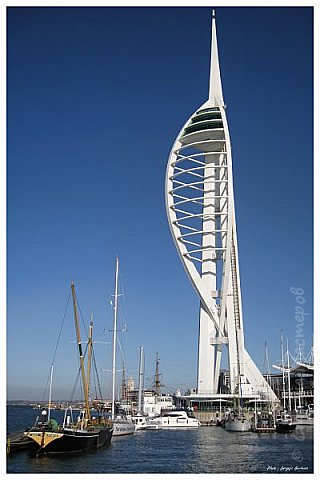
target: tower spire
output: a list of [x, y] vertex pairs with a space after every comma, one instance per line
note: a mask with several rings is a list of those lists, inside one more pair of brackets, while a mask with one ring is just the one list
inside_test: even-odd
[[256, 397], [262, 391], [267, 392], [270, 398], [276, 402], [277, 398], [246, 350], [244, 344], [243, 317], [241, 295], [239, 261], [234, 203], [231, 145], [221, 86], [215, 19], [213, 11], [209, 99], [194, 112], [184, 125], [174, 143], [169, 157], [166, 178], [166, 204], [169, 223], [173, 237], [181, 259], [193, 285], [200, 298], [197, 394], [218, 395], [218, 387], [222, 355], [226, 345], [228, 356], [230, 394], [235, 395], [241, 389], [242, 397], [251, 398]]
[[222, 87], [220, 73], [218, 52], [217, 37], [216, 31], [215, 14], [215, 10], [212, 10], [212, 30], [211, 53], [210, 73], [209, 88], [209, 100], [217, 106], [219, 106], [219, 104], [223, 104], [223, 100]]

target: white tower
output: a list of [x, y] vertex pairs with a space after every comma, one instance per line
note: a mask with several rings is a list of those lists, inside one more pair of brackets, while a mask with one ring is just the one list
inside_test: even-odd
[[198, 349], [198, 377], [197, 386], [198, 394], [213, 395], [218, 394], [218, 384], [223, 346], [227, 349], [230, 377], [230, 394], [236, 394], [240, 388], [243, 396], [260, 395], [276, 401], [276, 396], [248, 354], [244, 346], [243, 324], [234, 200], [232, 170], [231, 148], [221, 84], [214, 13], [213, 11], [211, 61], [209, 98], [187, 121], [176, 138], [169, 157], [166, 176], [166, 203], [168, 220], [179, 255], [194, 287], [200, 298], [199, 342]]

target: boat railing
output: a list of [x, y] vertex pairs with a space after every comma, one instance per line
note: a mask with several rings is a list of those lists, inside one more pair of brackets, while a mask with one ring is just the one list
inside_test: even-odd
[[[63, 428], [68, 427], [72, 424], [74, 423], [73, 414], [73, 410], [72, 406], [69, 406], [65, 408], [64, 417], [62, 426]], [[70, 415], [68, 415], [68, 411], [70, 411]]]

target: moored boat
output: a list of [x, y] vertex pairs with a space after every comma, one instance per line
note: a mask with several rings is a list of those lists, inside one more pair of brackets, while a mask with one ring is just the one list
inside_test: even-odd
[[[241, 375], [239, 375], [238, 392], [238, 407], [237, 411], [229, 411], [225, 418], [224, 426], [225, 430], [229, 431], [240, 432], [245, 432], [250, 431], [252, 426], [250, 421], [246, 418], [243, 412], [242, 405], [242, 390]], [[240, 370], [240, 365], [239, 368]]]
[[93, 321], [91, 319], [88, 342], [88, 358], [87, 373], [85, 369], [78, 316], [77, 303], [74, 285], [72, 282], [71, 289], [73, 301], [76, 335], [78, 347], [83, 391], [85, 402], [85, 407], [80, 411], [80, 415], [73, 422], [72, 408], [68, 407], [65, 411], [63, 423], [60, 426], [57, 421], [51, 417], [51, 393], [53, 365], [52, 363], [51, 374], [49, 401], [49, 406], [48, 410], [44, 409], [41, 413], [40, 420], [38, 418], [35, 425], [25, 432], [26, 437], [33, 442], [31, 446], [37, 456], [45, 454], [56, 454], [80, 452], [104, 446], [111, 441], [113, 430], [112, 422], [108, 419], [102, 416], [100, 412], [93, 416], [89, 405], [90, 375], [92, 348], [92, 335]]
[[236, 412], [229, 412], [225, 420], [224, 425], [225, 430], [229, 431], [240, 432], [247, 432], [251, 430], [251, 422], [245, 418], [245, 416], [241, 413], [237, 414]]
[[116, 403], [115, 399], [116, 383], [116, 357], [117, 335], [117, 325], [118, 301], [119, 295], [118, 290], [119, 268], [119, 259], [117, 255], [116, 260], [115, 283], [114, 304], [113, 327], [113, 353], [112, 376], [112, 409], [111, 416], [113, 424], [113, 436], [120, 436], [133, 434], [135, 430], [135, 425], [125, 414], [119, 415], [116, 414]]
[[138, 412], [137, 414], [133, 415], [132, 415], [131, 419], [135, 426], [135, 430], [137, 430], [146, 429], [146, 428], [150, 423], [151, 418], [144, 414]]
[[158, 425], [160, 429], [179, 429], [194, 428], [198, 428], [201, 424], [198, 419], [194, 415], [192, 410], [177, 409], [164, 412], [162, 415], [149, 420], [149, 425]]
[[98, 448], [110, 443], [113, 431], [111, 422], [106, 419], [101, 417], [88, 419], [85, 411], [82, 411], [76, 422], [72, 423], [67, 422], [59, 425], [57, 421], [53, 419], [39, 422], [24, 434], [33, 441], [32, 449], [37, 455], [50, 454], [75, 453], [89, 450], [94, 448]]
[[284, 432], [282, 433], [290, 432], [296, 429], [296, 424], [293, 420], [291, 416], [285, 412], [280, 413], [282, 414], [277, 415], [276, 421], [275, 423], [277, 432]]
[[113, 421], [113, 436], [120, 436], [133, 434], [135, 430], [135, 425], [132, 420], [124, 416], [116, 416]]
[[308, 407], [306, 408], [298, 407], [296, 411], [294, 412], [293, 417], [294, 422], [298, 425], [309, 426], [313, 426], [314, 424], [314, 416], [313, 405], [308, 405]]

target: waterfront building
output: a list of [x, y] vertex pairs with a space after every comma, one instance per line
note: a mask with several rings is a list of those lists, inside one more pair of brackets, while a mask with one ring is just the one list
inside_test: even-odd
[[[172, 395], [168, 394], [159, 394], [154, 390], [145, 390], [143, 393], [143, 414], [150, 415], [148, 416], [160, 415], [162, 410], [169, 410], [173, 408], [173, 399]], [[119, 407], [128, 413], [130, 413], [138, 411], [138, 405], [139, 389], [132, 389], [127, 391], [127, 397], [120, 402]]]
[[284, 369], [284, 371], [280, 373], [273, 373], [268, 375], [268, 380], [280, 401], [281, 406], [286, 410], [291, 411], [295, 411], [300, 408], [307, 409], [309, 406], [314, 404], [314, 365], [309, 363], [297, 362], [297, 364], [288, 369]]
[[165, 394], [159, 395], [153, 392], [152, 394], [147, 396], [146, 394], [144, 397], [144, 401], [143, 410], [145, 414], [149, 416], [153, 416], [160, 415], [161, 412], [173, 409], [173, 398], [170, 394]]
[[[213, 12], [209, 99], [192, 114], [180, 131], [174, 143], [169, 157], [166, 176], [166, 204], [168, 220], [174, 241], [185, 269], [200, 299], [200, 310], [198, 352], [198, 367], [197, 390], [191, 394], [204, 402], [224, 395], [230, 399], [240, 395], [244, 398], [266, 398], [274, 402], [278, 399], [245, 348], [237, 236], [233, 186], [231, 147], [220, 75], [216, 32], [215, 17]], [[223, 353], [228, 364], [228, 385], [224, 385], [228, 393], [220, 394], [219, 382]]]

